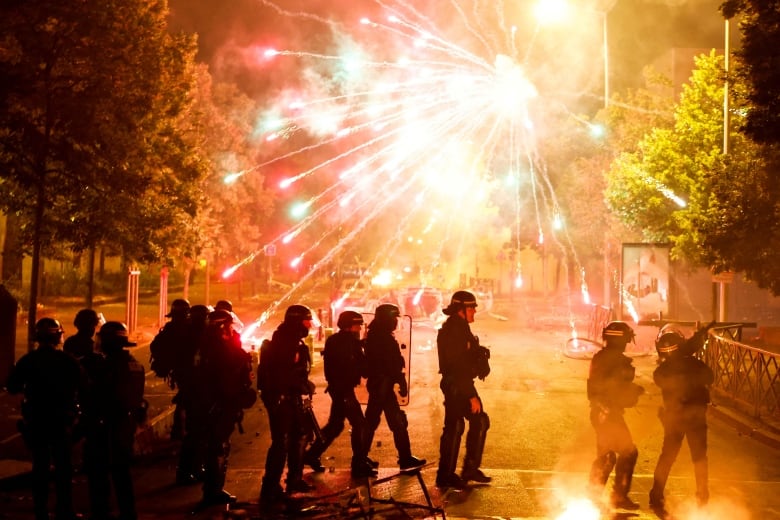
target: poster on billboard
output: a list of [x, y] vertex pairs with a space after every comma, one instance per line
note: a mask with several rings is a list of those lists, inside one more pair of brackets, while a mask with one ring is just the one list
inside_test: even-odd
[[632, 319], [636, 321], [644, 319], [657, 319], [668, 314], [669, 308], [670, 264], [670, 245], [653, 243], [627, 243], [622, 246], [621, 293], [621, 308], [624, 319]]

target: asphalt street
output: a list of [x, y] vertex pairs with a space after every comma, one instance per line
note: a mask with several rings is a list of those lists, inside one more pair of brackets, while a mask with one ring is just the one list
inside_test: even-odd
[[[172, 393], [162, 382], [150, 377], [147, 395], [153, 401], [159, 436], [139, 440], [142, 453], [134, 469], [138, 509], [142, 519], [235, 517], [240, 518], [334, 518], [520, 518], [581, 519], [594, 518], [580, 503], [595, 450], [595, 438], [588, 420], [588, 403], [584, 394], [589, 362], [565, 355], [564, 347], [569, 331], [555, 322], [539, 326], [540, 320], [529, 319], [535, 311], [522, 304], [497, 304], [491, 312], [481, 312], [472, 328], [491, 349], [491, 374], [477, 385], [491, 422], [482, 468], [494, 482], [460, 491], [443, 491], [433, 487], [443, 415], [442, 398], [438, 386], [434, 325], [420, 321], [413, 329], [411, 346], [411, 386], [407, 412], [414, 454], [429, 460], [419, 475], [398, 475], [392, 437], [384, 421], [380, 424], [370, 455], [381, 463], [379, 480], [357, 481], [350, 479], [348, 426], [322, 458], [329, 471], [317, 475], [307, 470], [303, 476], [317, 488], [311, 495], [295, 495], [282, 510], [261, 512], [257, 503], [265, 456], [270, 440], [265, 412], [259, 405], [246, 413], [243, 434], [234, 432], [226, 488], [240, 500], [228, 514], [221, 510], [194, 511], [201, 494], [198, 486], [181, 487], [173, 485], [177, 445], [166, 438], [165, 428], [171, 424], [166, 406]], [[710, 414], [709, 447], [711, 503], [705, 510], [695, 511], [693, 497], [693, 470], [687, 448], [683, 448], [667, 486], [667, 499], [677, 518], [741, 519], [780, 518], [780, 450], [747, 434], [726, 412]], [[642, 505], [641, 511], [604, 513], [603, 518], [656, 518], [648, 509], [647, 498], [662, 439], [662, 428], [656, 415], [661, 396], [651, 381], [656, 357], [650, 354], [653, 331], [640, 332], [635, 360], [638, 382], [647, 389], [638, 407], [625, 413], [640, 453], [630, 497]], [[9, 472], [0, 483], [0, 519], [18, 519], [31, 517], [28, 482], [23, 471]], [[326, 421], [329, 404], [322, 375], [321, 360], [317, 354], [313, 377], [318, 389], [314, 400], [316, 413], [322, 424]], [[13, 435], [0, 438], [0, 457], [7, 469], [10, 462], [25, 463], [24, 450], [7, 440]], [[85, 477], [79, 473], [75, 478], [78, 511], [87, 512]], [[144, 358], [144, 346], [134, 349], [140, 360]], [[8, 420], [13, 419], [13, 410], [4, 409]]]

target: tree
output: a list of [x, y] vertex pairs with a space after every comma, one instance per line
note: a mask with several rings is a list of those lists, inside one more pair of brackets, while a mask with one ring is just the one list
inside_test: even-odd
[[736, 77], [747, 86], [744, 96], [750, 108], [744, 120], [742, 128], [745, 134], [758, 143], [773, 144], [780, 144], [780, 54], [777, 50], [780, 46], [780, 0], [726, 0], [720, 9], [727, 20], [741, 16], [739, 27], [742, 35], [741, 48], [734, 53], [741, 59], [742, 65], [736, 73]]
[[680, 101], [675, 110], [673, 126], [656, 128], [641, 141], [637, 152], [622, 153], [611, 165], [606, 193], [608, 205], [628, 227], [641, 231], [644, 239], [652, 241], [667, 241], [673, 244], [672, 255], [692, 265], [712, 267], [717, 271], [738, 269], [761, 287], [768, 287], [776, 294], [780, 293], [780, 258], [776, 252], [780, 233], [777, 203], [780, 187], [768, 166], [770, 157], [753, 142], [735, 130], [749, 111], [739, 100], [745, 100], [742, 83], [731, 83], [734, 102], [730, 103], [731, 115], [736, 121], [729, 134], [729, 154], [723, 154], [723, 79], [722, 58], [712, 53], [698, 58], [689, 84], [684, 85]]
[[164, 0], [143, 0], [58, 2], [10, 0], [0, 7], [0, 154], [2, 209], [16, 214], [22, 222], [22, 242], [32, 258], [29, 310], [30, 338], [34, 327], [41, 255], [64, 243], [79, 252], [101, 244], [118, 250], [126, 259], [147, 260], [164, 258], [169, 248], [177, 244], [175, 230], [187, 225], [197, 210], [198, 191], [193, 189], [203, 170], [199, 155], [181, 131], [177, 117], [187, 104], [196, 43], [192, 37], [170, 35], [166, 30], [167, 4]]

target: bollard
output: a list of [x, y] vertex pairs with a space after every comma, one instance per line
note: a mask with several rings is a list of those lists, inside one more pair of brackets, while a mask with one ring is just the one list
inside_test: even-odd
[[139, 296], [139, 284], [140, 270], [132, 268], [128, 272], [126, 308], [126, 325], [128, 329], [128, 333], [131, 335], [135, 332], [137, 324]]
[[5, 383], [15, 362], [16, 338], [16, 327], [18, 308], [18, 302], [2, 284], [0, 284], [0, 386], [4, 386]]

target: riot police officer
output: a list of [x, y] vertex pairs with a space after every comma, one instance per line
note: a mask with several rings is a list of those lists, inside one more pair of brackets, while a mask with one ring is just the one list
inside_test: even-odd
[[134, 489], [131, 472], [135, 434], [138, 424], [145, 421], [146, 403], [144, 399], [145, 369], [125, 347], [136, 346], [129, 340], [127, 327], [122, 322], [108, 321], [98, 331], [98, 346], [104, 357], [102, 361], [94, 359], [87, 366], [90, 388], [85, 399], [85, 438], [84, 452], [91, 508], [91, 517], [95, 519], [110, 519], [110, 488], [113, 483], [120, 518], [130, 520], [137, 519]]
[[[475, 296], [467, 291], [456, 291], [452, 296], [449, 306], [442, 310], [448, 317], [437, 334], [437, 347], [439, 362], [439, 371], [442, 376], [440, 387], [444, 395], [445, 418], [440, 443], [440, 458], [436, 481], [438, 487], [463, 488], [467, 482], [489, 483], [492, 479], [479, 469], [481, 463], [489, 422], [474, 384], [474, 379], [478, 377], [484, 379], [489, 371], [489, 352], [471, 332], [469, 324], [474, 321], [477, 304]], [[455, 473], [461, 440], [465, 427], [465, 419], [470, 423], [466, 441], [466, 450], [461, 477]]]
[[590, 420], [596, 432], [597, 456], [592, 465], [590, 476], [591, 492], [595, 499], [599, 498], [613, 468], [615, 469], [614, 487], [611, 496], [611, 503], [615, 508], [636, 510], [640, 506], [628, 496], [638, 452], [624, 418], [624, 410], [637, 404], [638, 398], [643, 392], [643, 388], [633, 382], [635, 375], [635, 369], [630, 358], [624, 355], [627, 344], [634, 340], [634, 331], [626, 322], [614, 321], [606, 325], [602, 332], [604, 348], [595, 354], [591, 362], [589, 377], [587, 383], [587, 395], [590, 402]]
[[180, 485], [189, 485], [203, 479], [204, 465], [205, 435], [207, 428], [207, 415], [199, 404], [197, 387], [198, 385], [195, 362], [196, 358], [199, 354], [199, 346], [206, 329], [208, 316], [213, 311], [207, 305], [193, 305], [190, 309], [190, 331], [192, 339], [193, 350], [189, 352], [183, 362], [178, 364], [173, 373], [178, 389], [174, 401], [177, 405], [175, 413], [183, 416], [181, 438], [181, 446], [176, 474], [176, 482]]
[[322, 429], [322, 440], [315, 440], [304, 456], [304, 462], [316, 471], [325, 471], [319, 459], [321, 455], [339, 434], [343, 431], [345, 418], [349, 421], [351, 428], [351, 443], [352, 451], [351, 472], [354, 477], [376, 476], [377, 472], [367, 460], [367, 450], [364, 444], [365, 417], [355, 393], [355, 387], [359, 385], [366, 372], [366, 364], [360, 335], [364, 321], [362, 315], [354, 311], [347, 310], [340, 314], [337, 323], [339, 331], [327, 339], [322, 353], [324, 360], [324, 372], [328, 385], [326, 391], [330, 395], [332, 402], [328, 422]]
[[52, 462], [54, 467], [56, 495], [56, 519], [61, 520], [74, 518], [72, 503], [72, 433], [78, 410], [77, 399], [82, 380], [80, 366], [75, 358], [57, 348], [62, 343], [63, 329], [57, 320], [47, 317], [39, 320], [35, 327], [35, 341], [39, 344], [36, 349], [20, 358], [10, 373], [7, 383], [7, 390], [12, 394], [23, 393], [22, 416], [19, 426], [26, 444], [32, 453], [32, 489], [35, 520], [49, 519], [48, 507], [49, 469]]
[[157, 363], [160, 368], [158, 375], [167, 378], [170, 387], [178, 389], [172, 401], [175, 405], [171, 438], [183, 440], [176, 472], [176, 484], [185, 485], [197, 482], [202, 473], [201, 462], [196, 455], [197, 451], [193, 434], [193, 421], [195, 413], [195, 397], [194, 362], [199, 339], [198, 332], [190, 319], [191, 307], [187, 299], [175, 299], [171, 305], [170, 311], [166, 316], [170, 319], [155, 337], [150, 346], [153, 359], [153, 370]]
[[207, 325], [201, 342], [195, 370], [195, 378], [199, 383], [196, 407], [204, 414], [204, 465], [202, 506], [234, 503], [237, 498], [224, 489], [225, 480], [230, 450], [230, 438], [237, 424], [240, 430], [244, 409], [252, 406], [256, 400], [256, 392], [252, 387], [251, 357], [242, 347], [240, 335], [232, 329], [232, 315], [224, 310], [215, 310], [208, 315]]
[[309, 350], [303, 339], [308, 336], [313, 317], [310, 310], [302, 305], [295, 304], [286, 309], [283, 321], [274, 332], [270, 341], [261, 346], [257, 383], [263, 403], [268, 413], [271, 433], [271, 442], [266, 458], [260, 498], [262, 503], [273, 503], [282, 498], [281, 477], [286, 463], [288, 468], [286, 486], [287, 493], [311, 491], [312, 486], [302, 479], [304, 453], [307, 442], [304, 426], [305, 420], [302, 399], [304, 395], [310, 395], [313, 391], [308, 378], [311, 366]]
[[697, 503], [704, 506], [708, 501], [707, 421], [706, 414], [710, 398], [709, 389], [714, 380], [713, 372], [706, 364], [693, 356], [703, 343], [709, 326], [702, 328], [687, 340], [681, 332], [668, 326], [660, 330], [656, 342], [660, 363], [653, 375], [655, 383], [662, 390], [663, 406], [658, 413], [664, 429], [663, 445], [654, 473], [653, 485], [649, 495], [650, 507], [661, 516], [666, 516], [664, 489], [672, 466], [680, 450], [683, 439], [687, 438], [694, 467]]
[[100, 322], [100, 316], [92, 309], [82, 309], [77, 312], [73, 323], [77, 330], [76, 334], [66, 338], [63, 346], [63, 350], [68, 353], [79, 359], [93, 352], [94, 350], [94, 342], [93, 338]]
[[406, 415], [401, 409], [395, 393], [395, 384], [399, 385], [399, 393], [403, 398], [409, 393], [404, 371], [405, 362], [400, 351], [400, 346], [393, 334], [398, 325], [399, 308], [392, 304], [381, 304], [376, 309], [374, 318], [368, 326], [365, 348], [367, 367], [367, 388], [369, 395], [365, 414], [366, 420], [366, 435], [365, 446], [370, 450], [374, 435], [383, 413], [393, 435], [394, 443], [398, 453], [398, 464], [403, 472], [423, 466], [426, 461], [412, 455], [408, 430], [408, 421]]

